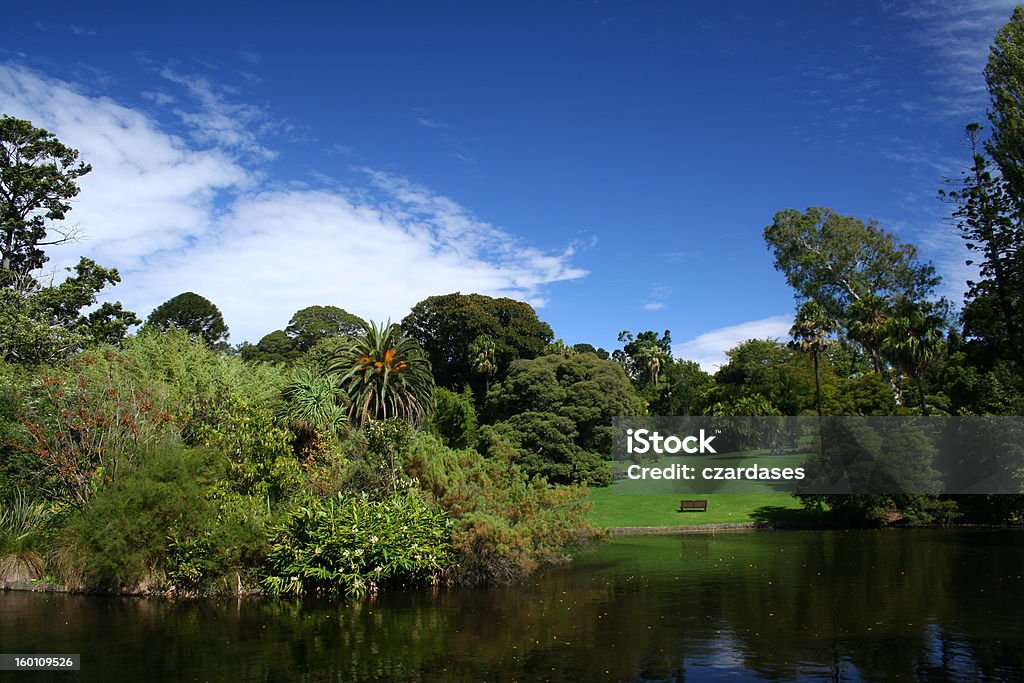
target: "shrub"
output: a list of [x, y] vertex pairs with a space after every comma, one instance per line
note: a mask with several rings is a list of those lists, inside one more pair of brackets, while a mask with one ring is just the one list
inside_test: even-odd
[[269, 503], [280, 502], [298, 490], [301, 479], [301, 469], [292, 447], [292, 433], [276, 424], [275, 416], [268, 407], [252, 406], [235, 396], [220, 405], [194, 436], [197, 443], [225, 457], [228, 463], [227, 484], [230, 489], [241, 494], [254, 496]]
[[277, 398], [287, 374], [283, 369], [264, 363], [248, 363], [238, 358], [218, 354], [183, 330], [160, 331], [145, 327], [139, 334], [124, 343], [123, 356], [137, 378], [142, 384], [157, 383], [165, 387], [176, 418], [182, 426], [182, 435], [188, 445], [197, 445], [203, 428], [217, 427], [223, 410], [232, 402], [257, 407], [269, 406]]
[[487, 396], [487, 414], [490, 421], [506, 420], [515, 415], [527, 412], [553, 413], [572, 422], [575, 433], [573, 439], [578, 446], [588, 452], [609, 455], [611, 450], [612, 418], [618, 416], [643, 415], [646, 411], [633, 386], [620, 365], [613, 361], [600, 359], [594, 354], [580, 354], [567, 358], [562, 355], [550, 355], [530, 360], [518, 360], [512, 363], [504, 380], [491, 388]]
[[578, 486], [551, 486], [540, 477], [529, 478], [526, 473], [498, 452], [486, 459], [474, 450], [453, 450], [443, 446], [433, 435], [418, 433], [405, 457], [405, 471], [445, 509], [454, 521], [451, 538], [458, 560], [453, 579], [473, 583], [514, 580], [529, 574], [541, 565], [566, 561], [573, 549], [596, 537], [598, 533], [587, 520], [586, 488]]
[[83, 551], [86, 583], [91, 588], [106, 590], [137, 589], [147, 580], [160, 579], [170, 553], [170, 539], [199, 538], [216, 523], [216, 508], [207, 498], [208, 486], [216, 476], [216, 459], [209, 450], [187, 449], [176, 443], [164, 443], [144, 454], [138, 468], [116, 482], [101, 489], [88, 509], [71, 524], [71, 532]]
[[427, 423], [427, 430], [441, 438], [445, 445], [455, 449], [476, 447], [478, 436], [478, 420], [471, 393], [468, 387], [462, 394], [443, 389], [436, 389], [434, 396], [434, 409]]
[[376, 502], [367, 496], [338, 495], [327, 500], [313, 499], [290, 513], [284, 523], [275, 529], [268, 557], [269, 572], [263, 584], [271, 593], [295, 595], [325, 593], [361, 594], [375, 591], [381, 584], [393, 582], [418, 582], [436, 580], [451, 563], [449, 521], [443, 511], [427, 503], [419, 492], [412, 490]]
[[42, 503], [30, 500], [23, 491], [16, 489], [7, 500], [0, 500], [0, 582], [43, 578], [45, 567], [41, 555], [44, 533], [54, 515], [48, 506]]
[[40, 369], [27, 391], [18, 415], [22, 437], [18, 445], [17, 476], [30, 482], [48, 498], [84, 509], [103, 481], [112, 481], [134, 464], [138, 453], [177, 431], [166, 392], [158, 383], [140, 381], [133, 375], [131, 363], [114, 347], [102, 347], [73, 359], [64, 369]]

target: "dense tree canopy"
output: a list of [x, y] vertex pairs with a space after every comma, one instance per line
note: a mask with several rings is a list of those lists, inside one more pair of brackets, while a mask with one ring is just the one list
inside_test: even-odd
[[623, 349], [613, 352], [612, 357], [621, 364], [630, 378], [643, 383], [657, 384], [662, 370], [672, 361], [671, 338], [670, 330], [666, 330], [659, 336], [656, 332], [649, 330], [634, 335], [628, 331], [621, 331], [617, 340], [624, 343]]
[[463, 385], [484, 386], [484, 376], [474, 372], [471, 350], [473, 343], [482, 335], [488, 336], [494, 342], [494, 360], [497, 366], [496, 378], [500, 378], [513, 360], [534, 358], [542, 354], [553, 336], [550, 326], [539, 320], [533, 308], [528, 304], [508, 298], [493, 298], [485, 295], [455, 293], [430, 297], [418, 303], [400, 323], [404, 333], [416, 339], [429, 355], [438, 385], [459, 390]]
[[146, 325], [164, 330], [181, 329], [215, 347], [222, 344], [228, 337], [229, 331], [220, 311], [210, 300], [192, 292], [185, 292], [170, 299], [154, 309], [146, 321]]
[[496, 420], [506, 420], [517, 414], [528, 412], [552, 413], [570, 420], [578, 433], [577, 442], [583, 449], [607, 455], [610, 451], [611, 417], [644, 414], [645, 407], [620, 366], [612, 361], [599, 359], [594, 355], [585, 353], [566, 358], [560, 355], [551, 355], [529, 360], [520, 360], [512, 363], [504, 380], [492, 388], [487, 401], [487, 415]]
[[265, 335], [255, 344], [244, 344], [240, 349], [240, 355], [246, 360], [288, 364], [302, 356], [301, 352], [295, 346], [292, 340], [284, 330], [276, 330]]
[[[815, 407], [815, 380], [813, 366], [808, 357], [776, 340], [749, 340], [740, 344], [728, 352], [728, 362], [720, 368], [714, 376], [716, 387], [711, 400], [726, 406], [734, 406], [745, 399], [760, 398], [774, 409], [770, 414], [798, 415]], [[823, 392], [826, 396], [831, 392], [834, 376], [826, 370], [822, 377]], [[761, 414], [762, 410], [745, 414]], [[725, 414], [734, 414], [726, 410]]]

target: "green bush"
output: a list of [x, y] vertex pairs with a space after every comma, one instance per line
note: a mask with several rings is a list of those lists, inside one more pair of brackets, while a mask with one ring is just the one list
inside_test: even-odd
[[607, 456], [611, 453], [612, 417], [646, 414], [645, 406], [620, 365], [612, 360], [601, 360], [595, 354], [584, 353], [567, 358], [562, 355], [550, 355], [530, 360], [517, 360], [512, 363], [505, 379], [490, 389], [486, 403], [488, 422], [502, 421], [525, 412], [553, 413], [572, 422], [575, 433], [573, 440], [582, 450]]
[[530, 476], [539, 475], [556, 484], [585, 483], [596, 486], [605, 486], [611, 483], [610, 466], [601, 456], [583, 449], [576, 443], [577, 435], [574, 423], [570, 419], [547, 412], [528, 411], [514, 416], [505, 421], [483, 427], [481, 431], [481, 450], [485, 455], [490, 456], [503, 448], [513, 454], [513, 460]]
[[46, 532], [54, 516], [53, 511], [46, 504], [29, 499], [23, 491], [16, 489], [9, 496], [0, 499], [0, 581], [43, 578], [45, 566], [42, 557]]
[[419, 492], [411, 490], [382, 500], [340, 494], [327, 500], [313, 499], [290, 513], [284, 523], [275, 528], [268, 558], [268, 574], [263, 584], [271, 593], [292, 595], [326, 593], [360, 594], [374, 591], [382, 584], [394, 582], [419, 582], [437, 580], [451, 563], [449, 521], [443, 511], [427, 503]]
[[451, 537], [458, 560], [453, 579], [461, 582], [478, 583], [515, 580], [529, 574], [542, 565], [567, 561], [572, 550], [596, 537], [598, 533], [587, 520], [586, 488], [579, 486], [552, 486], [540, 478], [529, 478], [522, 469], [497, 453], [486, 459], [474, 450], [453, 450], [444, 446], [433, 435], [418, 433], [404, 459], [406, 472], [445, 509], [454, 521]]
[[165, 583], [162, 574], [169, 556], [171, 539], [200, 538], [216, 525], [216, 507], [207, 497], [208, 486], [217, 476], [217, 460], [209, 450], [187, 449], [176, 443], [165, 443], [145, 453], [137, 469], [100, 490], [89, 508], [77, 519], [71, 522], [71, 532], [83, 551], [85, 581], [89, 588], [104, 590], [137, 589], [145, 582], [150, 588]]
[[461, 394], [440, 388], [436, 389], [434, 395], [434, 409], [426, 424], [427, 430], [439, 436], [446, 445], [452, 448], [472, 448], [476, 446], [478, 438], [478, 421], [471, 392], [468, 388]]
[[224, 401], [194, 435], [197, 443], [225, 457], [229, 464], [228, 475], [224, 483], [232, 490], [245, 495], [254, 496], [269, 503], [278, 503], [298, 491], [301, 480], [301, 468], [292, 448], [293, 436], [291, 432], [279, 426], [273, 413], [268, 407], [248, 404], [236, 396]]
[[18, 416], [20, 438], [12, 444], [17, 451], [11, 461], [13, 476], [32, 485], [33, 489], [49, 499], [84, 509], [98, 488], [105, 482], [113, 481], [133, 466], [139, 453], [154, 444], [177, 433], [177, 425], [171, 412], [172, 406], [165, 387], [157, 382], [142, 381], [134, 374], [132, 365], [116, 347], [105, 346], [79, 355], [61, 368], [41, 368], [34, 374], [22, 400]]
[[269, 406], [275, 401], [286, 379], [286, 370], [264, 363], [248, 363], [238, 358], [219, 354], [200, 341], [191, 338], [186, 330], [160, 331], [145, 327], [139, 334], [124, 342], [122, 355], [140, 382], [163, 384], [174, 408], [175, 418], [181, 423], [183, 436], [188, 445], [198, 445], [203, 429], [218, 427], [222, 412], [233, 402], [255, 407]]

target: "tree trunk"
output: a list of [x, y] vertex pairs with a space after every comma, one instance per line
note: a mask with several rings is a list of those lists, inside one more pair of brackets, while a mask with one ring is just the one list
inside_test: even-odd
[[923, 383], [923, 379], [920, 373], [915, 376], [915, 378], [919, 394], [920, 407], [923, 415], [927, 416], [929, 413], [926, 402], [924, 385]]
[[823, 416], [821, 389], [819, 359], [819, 354], [817, 349], [815, 349], [812, 355], [813, 359], [816, 387], [816, 402], [817, 412], [819, 417]]

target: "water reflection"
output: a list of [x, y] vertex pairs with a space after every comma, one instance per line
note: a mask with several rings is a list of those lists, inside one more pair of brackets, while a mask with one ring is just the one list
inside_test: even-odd
[[8, 593], [0, 595], [0, 650], [7, 652], [82, 652], [81, 680], [185, 680], [306, 681], [335, 680], [495, 681], [572, 680], [679, 681], [727, 678], [873, 680], [1024, 679], [1024, 534], [1015, 531], [903, 530], [870, 532], [789, 532], [619, 539], [522, 585], [483, 589], [394, 592], [361, 602], [232, 600], [190, 602]]

